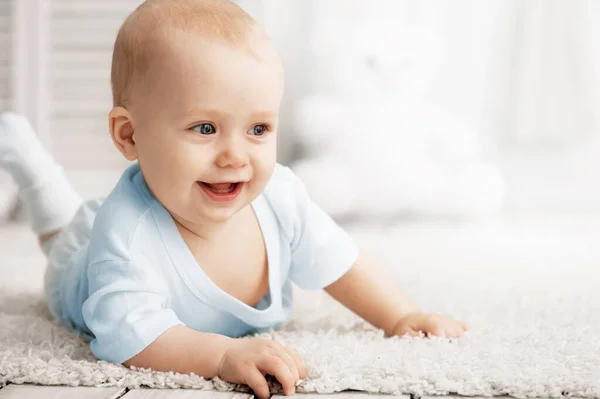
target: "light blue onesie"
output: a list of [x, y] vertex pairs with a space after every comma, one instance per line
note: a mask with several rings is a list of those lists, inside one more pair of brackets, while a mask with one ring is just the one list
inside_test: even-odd
[[171, 216], [150, 192], [137, 163], [125, 171], [115, 188], [105, 200], [89, 201], [81, 208], [70, 225], [54, 241], [48, 255], [49, 261], [45, 284], [50, 310], [61, 323], [90, 341], [91, 350], [99, 359], [120, 363], [136, 355], [172, 326], [182, 324], [198, 331], [216, 333], [236, 337], [276, 327], [288, 318], [292, 304], [292, 282], [305, 289], [320, 289], [337, 280], [351, 268], [357, 258], [357, 250], [351, 238], [327, 215], [311, 201], [303, 185], [289, 168], [278, 165], [265, 190], [252, 204], [265, 240], [269, 270], [269, 292], [256, 307], [249, 306], [224, 292], [205, 274], [182, 239]]

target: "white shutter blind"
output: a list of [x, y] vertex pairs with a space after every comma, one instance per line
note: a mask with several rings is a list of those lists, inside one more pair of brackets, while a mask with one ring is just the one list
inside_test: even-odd
[[110, 86], [110, 67], [112, 55], [112, 47], [119, 27], [130, 12], [141, 3], [141, 0], [48, 0], [49, 22], [48, 89], [49, 99], [48, 110], [49, 126], [53, 152], [64, 167], [72, 169], [120, 168], [128, 164], [112, 143], [108, 128], [108, 113], [112, 105]]
[[0, 0], [0, 112], [13, 108], [11, 92], [12, 94], [12, 48], [13, 12], [13, 0]]

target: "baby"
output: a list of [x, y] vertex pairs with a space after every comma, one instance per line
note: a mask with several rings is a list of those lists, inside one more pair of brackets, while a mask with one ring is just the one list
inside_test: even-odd
[[49, 261], [44, 284], [50, 310], [58, 321], [90, 342], [91, 351], [100, 359], [132, 366], [200, 375], [248, 385], [261, 399], [270, 396], [265, 375], [274, 376], [289, 395], [307, 372], [303, 359], [292, 350], [272, 340], [237, 338], [278, 327], [288, 319], [292, 305], [292, 283], [306, 289], [322, 289], [388, 336], [421, 333], [450, 337], [460, 336], [467, 328], [465, 324], [436, 314], [423, 313], [394, 287], [375, 265], [366, 260], [347, 233], [312, 202], [303, 185], [290, 169], [276, 163], [276, 147], [279, 111], [284, 89], [283, 68], [272, 43], [253, 19], [233, 3], [223, 0], [148, 0], [136, 9], [122, 25], [115, 43], [111, 75], [114, 106], [108, 116], [113, 143], [126, 159], [132, 162], [106, 200], [82, 201], [67, 181], [62, 170], [37, 139], [28, 122], [9, 112], [0, 116], [0, 164], [10, 172], [20, 188], [20, 196]]

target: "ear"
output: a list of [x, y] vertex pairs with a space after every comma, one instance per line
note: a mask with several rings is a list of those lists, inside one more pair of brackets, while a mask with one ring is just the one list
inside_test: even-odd
[[136, 160], [138, 157], [134, 134], [135, 132], [133, 120], [128, 110], [123, 107], [114, 107], [109, 114], [109, 127], [114, 144], [127, 160], [132, 161]]

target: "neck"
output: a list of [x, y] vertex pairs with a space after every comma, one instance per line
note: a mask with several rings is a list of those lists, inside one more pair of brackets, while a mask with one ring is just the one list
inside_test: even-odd
[[206, 242], [214, 241], [228, 226], [231, 220], [219, 223], [210, 222], [199, 224], [193, 223], [178, 217], [179, 216], [172, 215], [176, 225], [181, 235], [186, 239], [191, 238], [195, 240]]
[[196, 242], [210, 243], [215, 241], [223, 234], [230, 230], [233, 225], [242, 218], [251, 205], [248, 205], [237, 212], [229, 219], [222, 222], [212, 222], [208, 221], [200, 223], [194, 223], [172, 214], [172, 216], [179, 231], [183, 238], [187, 241], [192, 240]]

